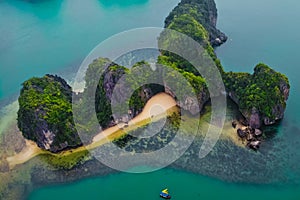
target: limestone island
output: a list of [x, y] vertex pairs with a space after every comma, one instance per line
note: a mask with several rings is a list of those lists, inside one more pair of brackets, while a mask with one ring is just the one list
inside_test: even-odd
[[[274, 124], [283, 118], [290, 87], [287, 77], [264, 64], [260, 63], [255, 66], [253, 74], [246, 73], [226, 72], [223, 68], [213, 49], [227, 41], [227, 36], [216, 28], [217, 16], [217, 10], [214, 0], [182, 0], [173, 10], [165, 20], [165, 28], [173, 29], [189, 36], [202, 45], [217, 67], [223, 79], [227, 97], [235, 103], [242, 117], [234, 120], [231, 125], [236, 129], [235, 134], [246, 142], [246, 146], [254, 149], [258, 149], [265, 125], [269, 126]], [[172, 109], [170, 116], [175, 112], [175, 107], [181, 107], [192, 115], [205, 112], [204, 106], [210, 102], [210, 96], [205, 80], [190, 63], [171, 53], [162, 51], [157, 59], [157, 63], [172, 67], [179, 72], [188, 80], [195, 90], [198, 98], [188, 97], [183, 101], [179, 102], [167, 85], [150, 84], [142, 86], [133, 93], [129, 103], [128, 115], [120, 116], [116, 119], [112, 116], [111, 104], [113, 89], [120, 98], [128, 91], [118, 90], [120, 78], [125, 74], [131, 74], [141, 66], [150, 65], [146, 62], [139, 62], [129, 69], [104, 58], [100, 58], [91, 63], [88, 68], [85, 80], [85, 90], [77, 95], [75, 99], [85, 105], [84, 98], [95, 95], [95, 105], [98, 123], [107, 130], [112, 130], [116, 125], [121, 124], [133, 131], [128, 123], [140, 115], [147, 104], [157, 95], [169, 102], [165, 109]], [[72, 110], [72, 89], [65, 80], [57, 76], [47, 74], [41, 78], [32, 78], [24, 82], [19, 98], [18, 127], [26, 139], [33, 141], [42, 149], [54, 153], [65, 151], [71, 149], [75, 151], [83, 145], [75, 127]], [[90, 142], [90, 149], [95, 142], [102, 141], [103, 136], [91, 135], [87, 134], [85, 140]], [[107, 136], [114, 134], [112, 140], [124, 137], [121, 132], [115, 133], [119, 130], [107, 131]], [[96, 72], [103, 74], [98, 82], [93, 82], [93, 76]], [[82, 124], [81, 128], [88, 131], [93, 128], [90, 124]], [[91, 85], [97, 85], [96, 94], [92, 94], [90, 89]], [[135, 121], [143, 124], [147, 117]], [[133, 78], [131, 82], [133, 86], [136, 80]], [[149, 66], [149, 71], [144, 73], [151, 73], [152, 71]], [[103, 73], [103, 66], [107, 67]], [[197, 103], [199, 108], [195, 109]]]

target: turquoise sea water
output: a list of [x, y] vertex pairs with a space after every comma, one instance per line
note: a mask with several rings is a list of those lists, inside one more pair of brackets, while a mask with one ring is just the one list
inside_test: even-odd
[[[71, 0], [44, 0], [40, 1], [34, 0], [28, 1], [0, 0], [0, 99], [4, 99], [18, 92], [21, 83], [29, 77], [42, 75], [46, 73], [62, 73], [66, 75], [74, 70], [92, 48], [110, 35], [132, 28], [147, 26], [162, 26], [164, 18], [179, 0], [168, 0], [93, 0], [89, 1]], [[300, 41], [297, 35], [300, 31], [300, 27], [297, 23], [300, 18], [299, 6], [300, 2], [296, 0], [281, 1], [277, 0], [216, 0], [219, 13], [218, 27], [229, 36], [228, 42], [216, 51], [226, 70], [251, 72], [257, 62], [264, 62], [285, 74], [289, 77], [292, 87], [285, 118], [279, 128], [279, 136], [291, 137], [286, 140], [287, 150], [291, 156], [289, 165], [295, 165], [294, 170], [299, 170], [299, 151], [294, 138], [299, 139], [299, 130], [296, 126], [300, 119], [300, 115], [298, 67]], [[191, 199], [300, 199], [300, 187], [292, 184], [283, 186], [275, 185], [235, 184], [221, 181], [208, 177], [171, 169], [164, 169], [153, 173], [143, 174], [130, 174], [122, 173], [101, 177], [90, 178], [69, 184], [52, 186], [34, 190], [27, 199], [33, 200], [42, 199], [101, 199], [105, 200], [126, 199], [159, 199], [158, 192], [167, 186], [175, 199], [183, 200]], [[289, 175], [296, 172], [288, 171]]]
[[74, 200], [91, 199], [107, 200], [128, 199], [133, 200], [137, 199], [150, 200], [160, 199], [159, 194], [160, 190], [168, 187], [169, 191], [172, 195], [172, 199], [186, 200], [191, 199], [195, 200], [208, 199], [221, 199], [242, 200], [265, 199], [280, 200], [284, 199], [293, 200], [298, 200], [300, 196], [300, 187], [276, 187], [256, 185], [231, 184], [212, 179], [211, 178], [184, 172], [166, 169], [152, 173], [144, 174], [118, 174], [112, 175], [102, 178], [92, 178], [71, 184], [65, 185], [60, 185], [44, 188], [36, 191], [31, 194], [29, 198], [31, 200], [36, 200], [41, 199], [45, 200], [60, 199], [70, 199]]
[[46, 73], [56, 73], [64, 71], [69, 68], [76, 69], [91, 50], [102, 41], [111, 36], [125, 30], [142, 27], [162, 27], [165, 18], [169, 12], [180, 0], [168, 0], [164, 1], [154, 0], [94, 0], [82, 2], [81, 0], [14, 0], [0, 0], [0, 7], [0, 100], [8, 96], [19, 92], [20, 84], [27, 79], [33, 76], [40, 76]]
[[300, 31], [300, 25], [298, 21], [300, 18], [300, 2], [296, 0], [288, 0], [283, 2], [279, 0], [251, 0], [216, 0], [217, 5], [219, 12], [218, 27], [229, 36], [228, 42], [218, 49], [217, 53], [222, 62], [226, 71], [241, 71], [252, 72], [255, 65], [260, 62], [264, 62], [273, 68], [287, 75], [292, 85], [285, 118], [284, 120], [296, 123], [300, 121], [300, 104], [299, 97], [300, 91], [299, 66], [299, 55], [300, 40], [297, 35]]

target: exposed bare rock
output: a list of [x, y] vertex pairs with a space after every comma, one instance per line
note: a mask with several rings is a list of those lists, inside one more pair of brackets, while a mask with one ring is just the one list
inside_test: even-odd
[[255, 136], [261, 136], [262, 135], [262, 131], [258, 129], [255, 129], [255, 133], [254, 131]]
[[210, 95], [208, 91], [204, 87], [202, 91], [198, 91], [197, 96], [190, 96], [186, 95], [180, 99], [178, 99], [168, 85], [166, 81], [164, 86], [165, 90], [165, 94], [166, 93], [173, 97], [176, 101], [178, 106], [184, 110], [188, 111], [189, 112], [193, 115], [199, 114], [203, 108], [205, 104], [209, 101], [210, 97], [209, 95]]
[[258, 150], [259, 147], [261, 143], [261, 137], [263, 133], [261, 130], [257, 129], [255, 129], [249, 126], [245, 126], [240, 123], [233, 121], [233, 123], [235, 122], [237, 130], [237, 135], [245, 142], [246, 142], [247, 147], [248, 147], [254, 150]]
[[239, 128], [237, 131], [238, 136], [241, 138], [245, 138], [247, 135], [247, 133], [246, 132]]
[[253, 128], [257, 128], [261, 127], [261, 121], [260, 117], [259, 112], [256, 108], [253, 108], [251, 112], [251, 114], [249, 118], [248, 116], [249, 122], [249, 126]]
[[258, 150], [260, 146], [261, 142], [259, 141], [253, 141], [248, 144], [249, 148], [256, 150]]

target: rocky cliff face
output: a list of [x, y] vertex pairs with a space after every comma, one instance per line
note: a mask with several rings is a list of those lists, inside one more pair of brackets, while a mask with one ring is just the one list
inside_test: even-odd
[[166, 28], [171, 24], [174, 19], [182, 15], [187, 14], [195, 19], [208, 31], [209, 35], [209, 40], [212, 46], [214, 47], [219, 46], [225, 42], [227, 41], [227, 36], [219, 30], [216, 28], [217, 20], [217, 9], [214, 0], [182, 0], [172, 11], [169, 15], [165, 20], [165, 26]]
[[[266, 114], [263, 110], [261, 111], [258, 110], [254, 107], [252, 108], [251, 113], [247, 111], [242, 112], [243, 114], [249, 122], [249, 126], [253, 127], [254, 128], [259, 128], [262, 124], [267, 125], [271, 125], [275, 124], [279, 120], [283, 119], [285, 110], [286, 108], [286, 101], [288, 100], [289, 90], [289, 86], [288, 82], [284, 82], [286, 83], [282, 83], [283, 87], [280, 91], [281, 93], [279, 97], [283, 98], [283, 101], [278, 101], [277, 103], [270, 105], [271, 107], [271, 115]], [[274, 95], [279, 95], [275, 93], [274, 93]], [[273, 96], [275, 97], [273, 98], [279, 98], [277, 97]]]
[[[256, 66], [253, 74], [245, 73], [224, 72], [222, 67], [215, 54], [212, 47], [219, 46], [227, 40], [226, 35], [216, 28], [217, 12], [214, 0], [182, 0], [179, 4], [169, 15], [165, 21], [165, 26], [186, 34], [203, 44], [209, 55], [213, 58], [223, 77], [228, 96], [236, 103], [251, 129], [255, 129], [264, 125], [270, 125], [283, 118], [290, 87], [288, 79], [283, 75], [262, 64]], [[70, 86], [62, 79], [56, 76], [47, 75], [42, 78], [33, 78], [24, 82], [19, 99], [20, 108], [18, 112], [18, 125], [25, 138], [35, 141], [41, 148], [55, 152], [68, 148], [81, 145], [73, 120], [71, 103], [72, 93]], [[83, 94], [79, 95], [78, 99], [82, 101], [83, 108], [96, 109], [97, 118], [103, 129], [121, 122], [126, 122], [141, 112], [147, 101], [154, 95], [160, 92], [165, 92], [177, 99], [171, 88], [172, 84], [177, 84], [181, 91], [186, 91], [184, 85], [177, 82], [172, 83], [140, 85], [137, 81], [140, 77], [133, 72], [139, 68], [138, 64], [133, 66], [131, 71], [106, 59], [99, 58], [89, 65], [86, 76], [86, 87]], [[205, 79], [200, 76], [190, 64], [178, 57], [161, 51], [161, 56], [158, 58], [159, 62], [182, 74], [190, 83], [195, 90], [196, 97], [183, 94], [177, 101], [177, 105], [193, 114], [199, 113], [210, 97], [206, 86]], [[117, 116], [112, 116], [111, 103], [114, 95], [116, 104], [112, 106], [118, 110]], [[89, 105], [83, 99], [95, 95], [95, 105]], [[145, 76], [151, 75], [153, 71], [149, 67], [143, 71]], [[130, 75], [126, 83], [119, 82], [123, 75]], [[84, 131], [94, 128], [82, 123]], [[165, 82], [164, 76], [172, 75], [172, 73], [161, 75], [161, 80]], [[129, 102], [125, 98], [125, 94], [131, 95]], [[96, 74], [103, 74], [98, 81]], [[134, 88], [132, 95], [129, 91], [136, 86], [140, 88]], [[89, 119], [90, 115], [82, 117]], [[97, 85], [96, 95], [94, 89]], [[88, 138], [93, 136], [89, 134]]]
[[209, 101], [210, 97], [210, 95], [207, 89], [208, 88], [204, 88], [200, 91], [197, 91], [196, 97], [186, 95], [182, 98], [179, 100], [174, 93], [170, 88], [166, 81], [164, 86], [165, 88], [165, 93], [169, 94], [171, 96], [175, 99], [176, 99], [177, 105], [179, 107], [186, 111], [187, 111], [193, 115], [199, 114], [203, 108], [205, 104]]
[[225, 82], [228, 93], [230, 98], [238, 105], [241, 112], [246, 119], [249, 126], [253, 128], [259, 128], [263, 125], [271, 125], [275, 123], [284, 117], [284, 113], [289, 95], [290, 87], [288, 79], [284, 75], [280, 73], [275, 71], [267, 66], [263, 64], [259, 64], [255, 67], [253, 75], [245, 73], [227, 73], [225, 76]]
[[[89, 70], [97, 66], [100, 68], [107, 67], [99, 81], [96, 94], [96, 110], [99, 122], [103, 128], [109, 127], [121, 122], [127, 122], [132, 118], [139, 114], [148, 100], [156, 94], [162, 92], [169, 94], [177, 100], [177, 105], [187, 111], [194, 115], [199, 114], [203, 107], [210, 97], [206, 86], [201, 82], [194, 80], [197, 84], [193, 88], [197, 88], [196, 97], [186, 95], [179, 100], [170, 88], [175, 85], [167, 85], [172, 83], [164, 81], [164, 78], [168, 79], [168, 76], [172, 76], [171, 72], [155, 72], [157, 75], [164, 74], [161, 81], [165, 85], [151, 84], [142, 85], [133, 92], [130, 88], [137, 85], [137, 77], [142, 66], [143, 75], [146, 77], [139, 77], [142, 78], [146, 78], [148, 73], [152, 77], [154, 72], [151, 70], [150, 66], [144, 66], [148, 63], [140, 63], [141, 65], [137, 64], [129, 70], [110, 61], [102, 58], [100, 58], [92, 63]], [[124, 104], [128, 101], [125, 94], [131, 94], [129, 106]], [[116, 112], [112, 117], [112, 106], [114, 106]], [[184, 73], [188, 76], [195, 76], [188, 73]], [[187, 88], [181, 88], [183, 92]], [[115, 105], [110, 105], [113, 101]], [[129, 108], [129, 111], [124, 109]], [[89, 72], [88, 74], [94, 74]], [[155, 79], [160, 77], [155, 77]]]
[[20, 108], [18, 112], [18, 126], [25, 138], [35, 141], [40, 148], [54, 152], [60, 151], [66, 148], [75, 147], [81, 145], [81, 141], [77, 134], [74, 124], [71, 109], [72, 91], [70, 86], [60, 77], [51, 75], [47, 75], [42, 78], [33, 78], [23, 83], [23, 87], [19, 99]]
[[[206, 85], [196, 79], [194, 80], [195, 84], [193, 87], [197, 89], [196, 93], [196, 97], [186, 95], [179, 99], [176, 97], [171, 88], [175, 85], [167, 85], [170, 84], [175, 84], [163, 80], [168, 78], [168, 76], [172, 76], [171, 72], [154, 72], [158, 74], [165, 74], [161, 77], [164, 84], [165, 85], [151, 84], [142, 85], [132, 93], [131, 87], [137, 85], [137, 76], [139, 73], [139, 67], [142, 67], [143, 75], [147, 76], [147, 74], [151, 75], [153, 72], [149, 66], [143, 67], [148, 64], [143, 62], [141, 66], [137, 64], [130, 70], [102, 58], [97, 59], [99, 60], [94, 61], [90, 68], [94, 68], [96, 64], [101, 69], [106, 63], [110, 63], [107, 67], [99, 81], [96, 94], [96, 110], [99, 122], [103, 128], [106, 128], [114, 125], [120, 122], [127, 122], [132, 118], [139, 114], [142, 110], [147, 101], [157, 93], [164, 92], [175, 98], [178, 106], [194, 115], [199, 114], [205, 104], [209, 101], [210, 95], [207, 89]], [[115, 100], [113, 100], [116, 113], [112, 117], [112, 97]], [[125, 94], [131, 94], [129, 106], [124, 104], [128, 101]], [[188, 73], [184, 73], [190, 78], [195, 76]], [[184, 92], [187, 88], [181, 88]], [[127, 108], [130, 110], [123, 110]], [[144, 76], [139, 78], [145, 78]]]
[[[94, 61], [94, 63], [99, 63], [98, 66], [100, 68], [104, 68], [102, 67], [108, 63], [109, 63], [106, 69], [103, 73], [99, 81], [96, 92], [95, 100], [95, 104], [97, 116], [100, 124], [103, 128], [111, 127], [117, 123], [116, 118], [115, 120], [112, 115], [111, 104], [111, 100], [114, 92], [115, 97], [121, 99], [127, 91], [122, 91], [122, 88], [118, 85], [117, 84], [120, 78], [126, 73], [126, 69], [114, 63], [112, 63], [108, 60], [103, 61], [103, 63], [99, 60]], [[124, 117], [119, 117], [122, 118]]]
[[[147, 63], [139, 63], [134, 66], [130, 71], [126, 68], [118, 65], [106, 59], [100, 58], [93, 62], [90, 66], [88, 70], [93, 70], [97, 71], [105, 66], [108, 68], [103, 72], [98, 84], [95, 99], [96, 111], [98, 119], [102, 128], [111, 127], [117, 123], [124, 122], [128, 122], [132, 118], [139, 114], [142, 110], [147, 101], [154, 95], [158, 93], [163, 91], [163, 87], [158, 85], [153, 84], [143, 85], [139, 86], [137, 77], [139, 72], [135, 73], [137, 71], [139, 71], [139, 67]], [[145, 68], [143, 66], [143, 74], [147, 73], [146, 69], [151, 70], [151, 67]], [[138, 88], [131, 88], [137, 85], [138, 85]], [[126, 94], [130, 94], [132, 96], [126, 96]], [[88, 74], [94, 74], [89, 72]], [[112, 109], [114, 112], [112, 115]], [[149, 70], [149, 74], [151, 73]]]

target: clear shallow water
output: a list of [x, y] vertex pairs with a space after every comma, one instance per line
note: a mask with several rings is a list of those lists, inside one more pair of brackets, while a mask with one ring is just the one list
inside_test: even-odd
[[[119, 0], [95, 0], [83, 2], [79, 0], [8, 1], [2, 0], [0, 4], [0, 99], [6, 98], [12, 94], [17, 93], [21, 83], [29, 77], [42, 75], [46, 73], [63, 72], [72, 72], [93, 47], [112, 34], [131, 28], [146, 26], [162, 26], [164, 18], [178, 1], [140, 0], [123, 1]], [[296, 23], [300, 16], [299, 10], [300, 2], [293, 0], [288, 0], [284, 2], [277, 0], [252, 1], [238, 0], [216, 0], [219, 11], [219, 28], [229, 36], [229, 41], [216, 51], [226, 70], [252, 72], [253, 67], [259, 62], [264, 62], [287, 75], [291, 81], [292, 88], [285, 119], [278, 129], [278, 133], [274, 138], [286, 146], [285, 152], [282, 156], [288, 157], [286, 175], [292, 176], [299, 173], [300, 156], [298, 148], [300, 132], [296, 125], [300, 117], [299, 93], [298, 64], [298, 48], [300, 44], [297, 34], [300, 30], [300, 26]], [[159, 199], [158, 192], [165, 187], [169, 188], [175, 199], [300, 199], [300, 188], [296, 186], [271, 186], [248, 184], [232, 184], [216, 180], [211, 178], [175, 170], [164, 169], [154, 173], [146, 174], [119, 174], [98, 178], [91, 178], [70, 184], [53, 186], [35, 190], [29, 197], [29, 199], [108, 199]]]

